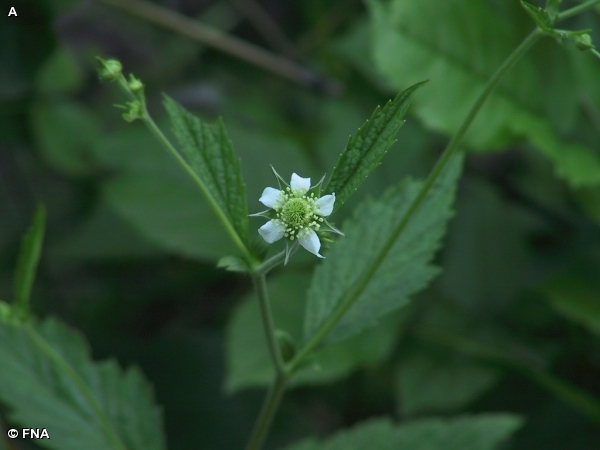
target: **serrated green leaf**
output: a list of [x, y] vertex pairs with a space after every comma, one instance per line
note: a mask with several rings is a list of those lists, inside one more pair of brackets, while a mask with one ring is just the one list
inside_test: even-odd
[[162, 412], [155, 406], [152, 389], [138, 369], [131, 368], [123, 372], [114, 361], [95, 363], [91, 361], [88, 347], [82, 336], [54, 319], [48, 319], [38, 326], [15, 326], [0, 322], [0, 358], [2, 365], [0, 372], [0, 398], [9, 408], [9, 418], [25, 427], [46, 428], [51, 438], [37, 441], [44, 447], [59, 450], [164, 450], [165, 439], [162, 433]]
[[[522, 32], [495, 13], [489, 2], [478, 0], [457, 0], [450, 2], [427, 0], [416, 2], [397, 0], [388, 3], [378, 0], [373, 0], [368, 3], [371, 14], [375, 62], [396, 88], [400, 89], [420, 78], [430, 78], [428, 88], [421, 93], [412, 109], [428, 128], [451, 135], [455, 133], [488, 80], [505, 59], [518, 45]], [[506, 75], [501, 83], [488, 98], [463, 140], [466, 146], [478, 150], [503, 148], [525, 139], [553, 162], [557, 175], [576, 187], [600, 184], [600, 158], [591, 148], [575, 143], [565, 143], [559, 137], [554, 126], [544, 114], [544, 104], [549, 94], [544, 81], [547, 70], [534, 65], [531, 59], [524, 58]]]
[[550, 302], [557, 312], [569, 319], [581, 324], [593, 333], [600, 335], [600, 313], [599, 286], [583, 277], [573, 273], [566, 273], [556, 277], [544, 285], [541, 289], [549, 298]]
[[[95, 158], [107, 170], [118, 175], [105, 179], [101, 188], [107, 203], [143, 237], [169, 251], [195, 258], [216, 261], [225, 254], [235, 253], [235, 249], [199, 191], [172, 158], [161, 147], [159, 142], [144, 127], [126, 127], [97, 141], [93, 148]], [[239, 142], [238, 150], [244, 162], [244, 178], [248, 184], [247, 189], [255, 211], [260, 207], [258, 200], [272, 174], [268, 165], [263, 161], [270, 161], [284, 172], [310, 173], [311, 169], [296, 142], [267, 133], [257, 133], [253, 128], [234, 123], [228, 126], [229, 134], [235, 142]], [[169, 126], [158, 120], [158, 125], [163, 129]]]
[[[410, 296], [423, 288], [440, 271], [429, 263], [438, 248], [450, 217], [456, 183], [461, 170], [462, 156], [452, 159], [414, 216], [395, 243], [381, 266], [375, 273], [367, 286], [328, 335], [326, 340], [331, 341], [347, 337], [375, 324], [380, 317], [406, 304]], [[329, 253], [326, 260], [315, 270], [308, 296], [304, 327], [304, 336], [307, 341], [333, 316], [337, 308], [344, 304], [346, 297], [354, 286], [370, 269], [382, 249], [422, 187], [422, 182], [407, 180], [398, 186], [388, 190], [378, 201], [368, 200], [356, 209], [354, 216], [342, 227], [347, 237], [339, 240]]]
[[357, 132], [355, 136], [351, 136], [345, 150], [340, 156], [332, 175], [325, 189], [325, 193], [336, 193], [335, 209], [338, 209], [379, 164], [384, 155], [395, 140], [396, 134], [403, 123], [402, 119], [407, 110], [413, 95], [426, 81], [413, 85], [399, 94], [393, 101], [389, 101], [383, 108], [377, 108], [369, 119]]
[[483, 414], [476, 416], [467, 416], [455, 419], [446, 420], [442, 419], [427, 419], [415, 421], [397, 427], [388, 419], [378, 419], [360, 424], [349, 430], [344, 430], [325, 440], [320, 442], [314, 439], [309, 439], [287, 447], [284, 450], [398, 450], [493, 450], [519, 428], [523, 422], [518, 416], [510, 414]]
[[213, 124], [204, 123], [187, 111], [177, 102], [165, 95], [164, 105], [170, 117], [175, 135], [187, 160], [194, 171], [206, 186], [208, 193], [223, 212], [242, 241], [248, 243], [248, 213], [246, 199], [245, 185], [242, 177], [241, 164], [234, 152], [231, 142], [227, 136], [222, 119]]
[[15, 314], [21, 319], [27, 318], [29, 311], [30, 295], [41, 254], [45, 230], [45, 208], [40, 204], [36, 210], [32, 224], [26, 233], [22, 240], [15, 276]]
[[[373, 366], [389, 356], [396, 341], [402, 316], [392, 315], [381, 322], [380, 326], [347, 340], [323, 347], [313, 353], [307, 365], [296, 372], [290, 382], [291, 386], [309, 385], [329, 383], [342, 378], [359, 368]], [[269, 356], [256, 296], [252, 295], [238, 306], [234, 312], [227, 329], [227, 374], [225, 385], [228, 392], [235, 392], [245, 388], [269, 386], [274, 376], [272, 361]], [[288, 333], [294, 343], [300, 343], [302, 335], [302, 320], [304, 307], [305, 289], [309, 282], [308, 276], [294, 273], [289, 273], [270, 279], [269, 287], [271, 306], [276, 327]]]
[[498, 381], [499, 377], [498, 371], [483, 365], [459, 359], [442, 358], [437, 356], [419, 353], [404, 360], [399, 364], [396, 379], [396, 391], [403, 416], [412, 416], [420, 414], [436, 412], [440, 413], [456, 411], [469, 404]]

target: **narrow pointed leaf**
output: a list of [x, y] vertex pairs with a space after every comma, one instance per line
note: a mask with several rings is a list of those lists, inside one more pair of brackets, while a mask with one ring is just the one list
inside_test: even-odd
[[492, 450], [498, 448], [498, 444], [505, 440], [521, 426], [523, 422], [518, 416], [510, 414], [483, 414], [476, 416], [467, 416], [454, 419], [425, 419], [411, 422], [397, 427], [388, 419], [378, 419], [360, 424], [351, 429], [342, 431], [327, 439], [322, 441], [310, 438], [299, 443], [289, 446], [284, 450], [398, 450]]
[[8, 416], [11, 421], [24, 427], [45, 428], [51, 439], [41, 439], [37, 442], [47, 448], [61, 450], [165, 450], [165, 440], [162, 430], [162, 412], [156, 405], [151, 387], [138, 369], [132, 367], [123, 372], [113, 360], [96, 363], [91, 360], [89, 348], [82, 336], [54, 319], [48, 319], [38, 326], [29, 324], [20, 326], [12, 324], [8, 321], [0, 321], [0, 359], [2, 366], [0, 373], [0, 401], [8, 407]]
[[29, 309], [30, 295], [41, 254], [44, 236], [45, 226], [45, 208], [41, 205], [37, 207], [31, 227], [28, 230], [22, 240], [15, 276], [15, 295], [16, 313], [22, 320], [27, 317]]
[[[380, 317], [406, 304], [410, 296], [426, 287], [429, 282], [440, 270], [429, 264], [439, 246], [448, 221], [452, 214], [451, 209], [457, 180], [460, 173], [462, 157], [455, 157], [446, 168], [391, 249], [387, 256], [366, 287], [327, 336], [325, 341], [332, 341], [348, 337], [376, 323]], [[303, 337], [308, 340], [346, 303], [349, 294], [355, 285], [369, 270], [422, 187], [422, 182], [408, 180], [386, 192], [379, 201], [368, 200], [356, 209], [354, 216], [343, 227], [346, 238], [340, 239], [328, 254], [326, 260], [316, 268], [308, 293]]]
[[242, 176], [240, 161], [236, 156], [221, 119], [212, 124], [202, 122], [174, 100], [165, 95], [164, 104], [173, 125], [173, 130], [187, 161], [206, 187], [208, 194], [216, 205], [220, 208], [242, 241], [247, 243], [248, 235], [248, 216], [245, 187]]
[[339, 208], [378, 165], [394, 141], [397, 133], [404, 121], [402, 119], [407, 110], [413, 96], [417, 89], [427, 82], [423, 81], [412, 86], [400, 93], [393, 101], [389, 101], [383, 108], [377, 108], [369, 119], [357, 132], [355, 136], [351, 136], [345, 150], [340, 156], [332, 175], [324, 191], [326, 193], [335, 193], [336, 197], [335, 209]]

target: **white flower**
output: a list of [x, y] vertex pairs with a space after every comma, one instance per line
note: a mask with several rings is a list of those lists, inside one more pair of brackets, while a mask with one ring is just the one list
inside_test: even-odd
[[311, 188], [310, 178], [303, 178], [294, 173], [288, 186], [273, 168], [274, 173], [278, 180], [281, 190], [270, 187], [265, 188], [259, 201], [270, 209], [252, 216], [265, 216], [271, 220], [257, 230], [267, 243], [273, 243], [285, 237], [294, 244], [290, 248], [286, 240], [286, 263], [290, 254], [299, 244], [311, 253], [321, 258], [324, 258], [319, 252], [321, 244], [317, 231], [327, 231], [343, 234], [324, 219], [332, 213], [335, 201], [335, 193], [319, 197], [321, 184], [324, 178], [315, 186]]

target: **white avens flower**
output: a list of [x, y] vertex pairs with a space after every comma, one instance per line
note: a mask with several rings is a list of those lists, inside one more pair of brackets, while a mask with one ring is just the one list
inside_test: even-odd
[[[320, 196], [320, 190], [324, 177], [316, 186], [311, 187], [309, 178], [303, 178], [294, 173], [289, 185], [281, 178], [274, 168], [273, 170], [281, 189], [269, 187], [265, 188], [259, 201], [270, 209], [251, 216], [261, 216], [271, 219], [257, 230], [267, 243], [273, 243], [284, 237], [287, 238], [286, 245], [286, 264], [292, 251], [300, 245], [318, 257], [323, 258], [319, 251], [321, 247], [321, 242], [317, 232], [333, 232], [344, 235], [324, 219], [332, 213], [335, 201], [335, 193]], [[291, 241], [293, 246], [288, 246]]]

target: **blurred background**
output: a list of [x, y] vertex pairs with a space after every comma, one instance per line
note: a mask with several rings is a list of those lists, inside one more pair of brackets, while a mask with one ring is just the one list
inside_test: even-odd
[[[248, 278], [215, 268], [217, 259], [234, 251], [198, 191], [140, 123], [126, 123], [114, 105], [126, 100], [116, 86], [98, 82], [95, 56], [114, 57], [145, 83], [150, 111], [164, 131], [169, 130], [161, 104], [163, 91], [207, 121], [222, 117], [244, 170], [250, 213], [264, 209], [258, 200], [263, 187], [275, 185], [269, 164], [287, 180], [293, 171], [316, 182], [325, 173], [330, 174], [348, 139], [376, 108], [416, 81], [432, 80], [420, 91], [384, 163], [334, 219], [339, 227], [360, 201], [376, 197], [406, 176], [425, 177], [489, 76], [534, 26], [517, 1], [494, 0], [410, 1], [306, 0], [285, 2], [269, 0], [21, 0], [0, 7], [0, 299], [10, 300], [18, 245], [38, 203], [47, 206], [48, 222], [44, 252], [33, 294], [33, 310], [40, 316], [55, 315], [85, 333], [96, 359], [117, 358], [122, 365], [138, 364], [153, 384], [164, 413], [169, 449], [242, 449], [260, 406], [271, 373]], [[320, 368], [303, 374], [286, 396], [266, 446], [273, 449], [310, 434], [325, 435], [371, 417], [387, 415], [400, 419], [505, 410], [522, 414], [527, 421], [506, 449], [600, 449], [600, 60], [547, 39], [536, 46], [501, 85], [464, 142], [469, 154], [457, 196], [456, 213], [436, 262], [443, 270], [433, 284], [407, 307], [361, 335], [321, 351], [315, 358]], [[299, 252], [289, 267], [271, 274], [271, 292], [278, 326], [300, 339], [304, 296], [316, 258]], [[567, 29], [593, 28], [596, 42], [600, 42], [598, 10], [564, 22]], [[253, 233], [264, 221], [251, 219]], [[19, 17], [5, 17], [12, 5]]]

